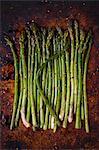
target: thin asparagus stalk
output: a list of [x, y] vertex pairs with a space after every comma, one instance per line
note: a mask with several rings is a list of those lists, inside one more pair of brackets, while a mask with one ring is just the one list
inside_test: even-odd
[[[65, 62], [65, 55], [63, 56], [62, 54], [61, 60], [62, 66], [61, 71], [62, 69], [62, 98], [60, 111], [60, 115], [59, 116], [61, 120], [63, 120], [65, 113], [65, 109], [66, 95], [66, 75]], [[66, 50], [68, 46], [65, 46], [67, 35], [68, 37], [68, 32], [66, 31], [65, 31], [63, 36], [61, 31], [60, 35], [61, 37], [61, 50], [64, 50], [62, 49]]]
[[25, 35], [24, 31], [22, 31], [20, 37], [19, 41], [20, 45], [20, 52], [21, 50], [20, 54], [21, 52], [22, 64], [23, 78], [23, 93], [22, 102], [21, 111], [21, 115], [22, 121], [24, 125], [26, 128], [30, 127], [30, 124], [26, 121], [25, 114], [26, 116], [25, 111], [26, 104], [27, 92], [27, 69], [24, 53], [24, 49], [25, 51], [24, 46]]
[[76, 113], [77, 101], [77, 96], [78, 92], [77, 94], [78, 88], [78, 83], [77, 70], [77, 54], [78, 56], [77, 52], [78, 54], [79, 42], [79, 34], [78, 27], [79, 29], [78, 24], [78, 23], [75, 19], [74, 24], [75, 31], [76, 45], [75, 50], [74, 63], [74, 113]]
[[67, 127], [67, 123], [69, 110], [70, 94], [70, 67], [69, 60], [70, 62], [69, 55], [69, 54], [66, 50], [66, 65], [67, 79], [67, 95], [66, 100], [65, 113], [63, 124], [63, 127], [66, 128]]
[[36, 26], [34, 22], [31, 27], [31, 29], [33, 33], [35, 40], [36, 45], [35, 58], [35, 63], [34, 78], [34, 86], [33, 90], [34, 88], [34, 93], [35, 105], [37, 108], [36, 109], [38, 118], [37, 116], [38, 125], [40, 122], [40, 96], [39, 89], [37, 89], [36, 80], [38, 66], [40, 65], [40, 52], [41, 54], [40, 49], [39, 38], [40, 34], [38, 37], [39, 32], [37, 27]]
[[[91, 32], [88, 32], [88, 35], [87, 34], [86, 40], [82, 46], [82, 76], [84, 72], [84, 56], [85, 56], [85, 51], [87, 47], [87, 43], [88, 43], [89, 39], [90, 38]], [[81, 119], [84, 120], [84, 100], [83, 100], [84, 98], [82, 97], [82, 103], [81, 103]], [[85, 35], [84, 35], [85, 38]], [[83, 32], [83, 31], [82, 31]], [[84, 34], [84, 33], [83, 33]]]
[[[44, 109], [43, 105], [44, 105], [42, 98], [40, 96], [40, 127], [42, 128], [44, 124], [44, 110], [42, 109]], [[45, 42], [46, 30], [44, 29], [42, 29], [42, 42], [43, 40], [42, 45], [42, 56], [43, 54], [42, 62], [45, 63]], [[45, 79], [46, 75], [46, 68], [44, 68], [42, 78], [42, 88], [45, 93], [45, 90], [44, 90], [46, 86], [45, 87], [45, 83], [46, 79], [45, 81], [46, 77]]]
[[18, 65], [18, 61], [17, 54], [16, 55], [14, 46], [13, 42], [8, 38], [10, 37], [5, 37], [5, 39], [7, 43], [10, 47], [13, 55], [14, 61], [15, 75], [15, 83], [14, 88], [15, 86], [14, 91], [14, 97], [13, 110], [11, 122], [10, 127], [10, 129], [11, 131], [14, 125], [14, 122], [17, 109], [18, 97], [18, 69], [19, 69]]
[[[50, 73], [48, 73], [48, 100], [50, 104], [51, 92], [51, 74], [50, 76], [51, 73], [51, 68], [49, 68], [49, 71]], [[46, 111], [45, 118], [45, 122], [43, 128], [45, 131], [48, 127], [49, 121], [49, 110], [47, 106]]]
[[[57, 61], [56, 59], [54, 60], [55, 74], [54, 76], [55, 77], [55, 98], [54, 98], [54, 109], [56, 108], [56, 102], [57, 102], [57, 93], [58, 93], [58, 82], [57, 83], [58, 79], [57, 79], [57, 74], [59, 73], [57, 71], [58, 70]], [[56, 46], [55, 46], [55, 49], [54, 49], [54, 55], [56, 53]], [[55, 42], [55, 45], [56, 45], [56, 42]], [[56, 40], [55, 40], [56, 41]]]
[[[36, 79], [37, 71], [37, 65], [38, 67], [37, 62], [38, 61], [37, 54], [37, 49], [35, 45], [35, 49], [34, 52], [35, 50], [34, 57], [34, 63], [35, 61], [34, 66], [34, 71], [33, 84], [33, 92], [35, 104], [36, 107], [36, 104], [39, 108], [39, 101], [37, 95], [38, 92], [37, 91]], [[39, 125], [39, 110], [40, 109], [36, 108], [37, 116], [37, 121]], [[38, 104], [37, 105], [37, 103], [38, 103]]]
[[[55, 82], [54, 79], [54, 61], [53, 59], [50, 63], [51, 70], [50, 68], [51, 72], [51, 81], [49, 79], [49, 82], [51, 82], [51, 91], [50, 99], [49, 103], [52, 107], [54, 110], [54, 93], [55, 95], [54, 89], [55, 91], [54, 82]], [[51, 129], [51, 124], [52, 116], [54, 118], [49, 111], [49, 121], [48, 128]], [[51, 53], [50, 51], [51, 55], [50, 53], [51, 57], [54, 53], [53, 44], [51, 43], [50, 49]]]
[[[83, 93], [81, 89], [81, 91], [81, 119], [84, 120], [84, 106]], [[80, 29], [81, 38], [83, 38], [79, 40], [81, 40], [80, 43], [81, 43], [80, 46], [81, 51], [83, 52], [83, 48], [82, 50], [84, 44], [85, 34], [83, 31], [83, 30]], [[81, 56], [81, 66], [82, 70], [81, 71], [83, 77], [83, 63], [82, 54]], [[82, 77], [81, 79], [81, 85], [82, 83]]]
[[[55, 88], [54, 83], [55, 85], [54, 74], [54, 60], [52, 60], [52, 91], [51, 104], [51, 105], [54, 110], [54, 102], [55, 92]], [[54, 127], [54, 118], [50, 113], [51, 117], [50, 119], [51, 129], [55, 128]]]
[[[48, 100], [50, 104], [51, 98], [51, 66], [49, 61], [48, 64]], [[50, 57], [50, 50], [49, 50], [51, 42], [50, 42], [52, 38], [54, 32], [53, 31], [53, 30], [50, 31], [49, 29], [48, 34], [48, 35], [46, 43], [46, 47], [47, 59]], [[48, 126], [49, 116], [49, 110], [47, 107], [46, 110], [45, 121], [43, 129], [46, 130]]]
[[31, 59], [30, 70], [31, 68], [30, 73], [30, 87], [29, 85], [30, 91], [30, 99], [31, 105], [29, 106], [31, 106], [32, 120], [33, 129], [34, 131], [36, 126], [37, 127], [36, 113], [35, 111], [37, 111], [35, 109], [35, 105], [33, 91], [33, 83], [32, 85], [33, 81], [33, 76], [34, 62], [34, 48], [35, 46], [33, 36], [31, 39], [32, 52], [31, 55]]
[[[54, 62], [54, 69], [53, 67], [54, 71], [54, 93], [55, 91], [54, 97], [53, 108], [55, 111], [57, 99], [57, 85], [58, 87], [57, 83], [58, 85], [57, 80], [57, 66], [58, 68], [57, 64], [57, 60], [55, 58], [53, 64]], [[55, 55], [56, 51], [56, 40], [54, 35], [53, 40], [53, 50], [54, 48], [53, 52]], [[52, 116], [51, 123], [51, 128], [54, 129], [55, 120], [54, 116]]]
[[90, 52], [92, 43], [92, 37], [89, 42], [89, 46], [85, 60], [84, 66], [84, 70], [83, 83], [83, 87], [84, 101], [84, 107], [85, 121], [85, 127], [87, 134], [89, 132], [89, 128], [88, 119], [88, 112], [87, 99], [86, 85], [86, 79], [87, 81], [86, 77], [87, 79], [87, 69], [88, 65], [89, 57]]
[[[66, 82], [65, 75], [66, 77], [65, 68], [65, 60], [64, 62], [65, 58], [65, 55], [62, 55], [61, 59], [62, 69], [62, 97], [61, 104], [60, 113], [59, 117], [61, 121], [63, 120], [64, 116], [65, 108], [66, 94], [66, 84], [65, 80]], [[63, 50], [63, 41], [62, 38], [64, 37], [61, 37], [61, 50]]]
[[27, 31], [28, 44], [28, 97], [27, 95], [28, 99], [28, 103], [27, 106], [28, 104], [27, 109], [27, 115], [26, 118], [28, 123], [30, 120], [30, 63], [31, 59], [30, 61], [31, 54], [31, 50], [30, 37], [30, 32], [27, 28], [26, 33]]
[[74, 39], [73, 30], [71, 26], [69, 26], [68, 29], [70, 35], [71, 43], [71, 57], [70, 68], [71, 82], [71, 92], [70, 103], [70, 107], [69, 112], [68, 121], [71, 123], [73, 119], [73, 110], [74, 96], [74, 54], [75, 56], [74, 51]]
[[20, 56], [20, 60], [19, 67], [20, 81], [20, 93], [18, 106], [15, 120], [15, 126], [17, 127], [18, 122], [19, 118], [19, 115], [21, 107], [22, 102], [23, 88], [23, 79], [22, 75], [23, 77], [22, 72], [22, 63], [21, 54]]
[[[83, 99], [82, 98], [82, 45], [84, 41], [84, 36], [82, 30], [80, 30], [80, 46], [78, 52], [78, 95], [77, 106], [76, 119], [75, 128], [81, 128], [81, 117], [80, 119], [81, 115], [81, 104]], [[82, 106], [83, 108], [83, 105]]]
[[81, 119], [84, 120], [84, 105], [83, 94], [82, 94], [81, 107]]
[[69, 32], [65, 31], [64, 36], [64, 45], [66, 60], [66, 67], [67, 79], [67, 83], [66, 96], [65, 109], [65, 113], [64, 117], [63, 126], [65, 129], [67, 127], [67, 123], [69, 110], [70, 94], [70, 67], [69, 60], [70, 62], [69, 57], [69, 52], [67, 50], [68, 46], [69, 42], [68, 44], [68, 39], [66, 39], [68, 35], [68, 33]]
[[[57, 64], [58, 62], [57, 66], [59, 63], [59, 66], [57, 68], [57, 99], [56, 106], [55, 111], [56, 109], [56, 114], [59, 115], [60, 108], [60, 104], [61, 92], [61, 84], [60, 80], [61, 74], [61, 58], [60, 56], [57, 60]], [[56, 43], [57, 45], [57, 51], [60, 52], [61, 48], [59, 47], [61, 47], [60, 43], [61, 45], [60, 41], [60, 37], [57, 37]], [[55, 132], [57, 128], [56, 120], [55, 120], [54, 124], [54, 128], [53, 131]]]

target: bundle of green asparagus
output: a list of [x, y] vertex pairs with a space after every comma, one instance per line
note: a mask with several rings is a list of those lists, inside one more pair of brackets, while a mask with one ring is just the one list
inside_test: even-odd
[[91, 30], [87, 33], [82, 30], [79, 26], [78, 22], [75, 20], [68, 24], [67, 30], [63, 30], [58, 27], [54, 28], [38, 28], [34, 22], [29, 25], [20, 33], [19, 41], [20, 49], [20, 56], [18, 57], [15, 49], [15, 45], [14, 41], [10, 38], [6, 36], [5, 39], [7, 43], [10, 47], [13, 54], [15, 71], [15, 82], [13, 110], [10, 128], [12, 130], [13, 127], [17, 127], [19, 122], [20, 116], [23, 123], [26, 128], [32, 126], [34, 132], [37, 128], [41, 128], [45, 130], [48, 129], [53, 129], [54, 133], [56, 131], [58, 126], [62, 125], [65, 129], [67, 126], [67, 124], [72, 122], [74, 116], [76, 116], [75, 125], [77, 129], [81, 128], [81, 121], [85, 121], [85, 128], [86, 132], [89, 132], [88, 115], [87, 96], [86, 85], [87, 69], [90, 51], [92, 43], [92, 35]]

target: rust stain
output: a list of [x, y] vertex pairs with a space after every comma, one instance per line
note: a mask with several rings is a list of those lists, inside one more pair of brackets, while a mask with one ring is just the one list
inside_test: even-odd
[[[74, 121], [72, 124], [68, 124], [68, 125], [67, 129], [59, 128], [56, 133], [54, 133], [50, 130], [44, 131], [40, 130], [36, 132], [33, 132], [31, 128], [27, 129], [25, 128], [20, 120], [18, 129], [17, 127], [12, 131], [9, 130], [9, 121], [11, 118], [12, 109], [14, 92], [14, 80], [10, 80], [10, 75], [14, 73], [14, 67], [12, 64], [6, 65], [1, 67], [2, 76], [6, 76], [7, 73], [9, 77], [9, 80], [1, 81], [0, 82], [0, 99], [2, 103], [2, 107], [1, 111], [4, 116], [6, 121], [1, 124], [2, 133], [1, 132], [2, 140], [2, 149], [7, 148], [5, 149], [11, 148], [10, 145], [14, 145], [16, 146], [12, 149], [19, 147], [17, 148], [23, 149], [21, 148], [44, 149], [71, 149], [76, 149], [82, 148], [91, 149], [95, 149], [99, 148], [98, 136], [99, 130], [98, 104], [97, 102], [99, 98], [98, 85], [98, 73], [97, 67], [99, 63], [99, 59], [97, 55], [98, 51], [99, 53], [99, 48], [96, 47], [98, 44], [94, 42], [91, 51], [90, 59], [88, 67], [87, 84], [88, 99], [89, 113], [89, 118], [90, 128], [91, 130], [89, 134], [86, 134], [84, 130], [84, 124], [82, 129], [78, 130], [74, 129]], [[79, 20], [80, 24], [86, 31], [91, 27], [93, 28], [94, 38], [97, 43], [99, 41], [98, 26], [92, 19], [88, 17], [87, 13], [82, 11], [79, 7], [73, 7], [68, 9], [68, 16], [67, 14], [65, 18], [63, 13], [60, 8], [57, 10], [56, 6], [55, 8], [55, 12], [54, 13], [54, 8], [52, 12], [48, 5], [48, 10], [50, 10], [48, 13], [47, 8], [47, 4], [46, 6], [46, 10], [43, 10], [43, 12], [47, 11], [47, 15], [36, 16], [36, 14], [31, 15], [31, 19], [35, 20], [39, 24], [46, 27], [51, 26], [49, 27], [54, 27], [58, 25], [64, 29], [66, 29], [68, 20], [75, 18], [75, 19]], [[17, 23], [14, 24], [13, 28], [15, 29], [16, 35], [16, 39], [18, 40], [20, 33], [25, 27], [25, 23], [26, 23], [24, 19], [25, 16], [18, 18]], [[53, 17], [53, 14], [54, 16], [57, 11], [59, 16], [60, 14], [60, 18]], [[18, 54], [19, 52], [19, 46], [17, 46], [18, 48]], [[48, 19], [49, 14], [50, 15], [50, 19]], [[0, 52], [4, 51], [3, 50], [2, 48]], [[0, 120], [0, 124], [3, 121], [1, 120]], [[7, 52], [4, 49], [5, 53]], [[62, 12], [63, 16], [62, 18]]]

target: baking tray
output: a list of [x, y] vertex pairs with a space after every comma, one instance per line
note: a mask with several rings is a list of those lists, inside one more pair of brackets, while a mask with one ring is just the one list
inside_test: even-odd
[[[98, 149], [99, 147], [99, 107], [98, 102], [99, 98], [98, 87], [99, 79], [98, 79], [99, 49], [99, 2], [88, 2], [84, 1], [78, 2], [71, 1], [65, 2], [61, 1], [59, 2], [53, 1], [55, 2], [49, 1], [36, 1], [1, 1], [1, 20], [0, 35], [1, 39], [0, 54], [0, 90], [1, 112], [0, 118], [1, 136], [1, 149], [13, 149], [11, 150], [18, 149], [34, 149], [32, 150], [38, 149], [42, 150], [50, 149], [54, 150], [59, 149], [78, 149], [82, 148], [89, 149]], [[14, 92], [14, 73], [13, 58], [10, 49], [6, 48], [5, 43], [3, 39], [4, 33], [12, 35], [12, 30], [16, 30], [20, 28], [24, 27], [25, 23], [29, 21], [34, 20], [41, 26], [54, 26], [58, 25], [63, 28], [66, 28], [66, 22], [68, 19], [74, 18], [80, 21], [80, 26], [86, 29], [92, 28], [94, 37], [93, 45], [91, 50], [90, 59], [88, 67], [87, 84], [88, 101], [89, 111], [89, 115], [90, 133], [88, 134], [85, 132], [84, 127], [82, 129], [78, 130], [74, 128], [74, 122], [68, 125], [66, 129], [61, 128], [63, 127], [58, 128], [57, 132], [55, 133], [51, 130], [44, 131], [40, 130], [33, 132], [32, 129], [27, 129], [23, 126], [21, 121], [18, 128], [16, 128], [12, 131], [9, 130], [10, 118], [11, 120], [12, 107]]]

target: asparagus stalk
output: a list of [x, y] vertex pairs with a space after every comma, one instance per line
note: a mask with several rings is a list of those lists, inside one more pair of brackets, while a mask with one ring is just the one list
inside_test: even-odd
[[[81, 128], [81, 117], [80, 119], [81, 115], [81, 103], [83, 99], [82, 98], [82, 45], [84, 41], [84, 36], [82, 30], [80, 30], [80, 47], [78, 51], [78, 95], [77, 106], [76, 119], [75, 128]], [[83, 108], [83, 105], [82, 106]]]
[[[44, 124], [44, 104], [41, 96], [40, 99], [40, 127], [42, 128]], [[45, 40], [46, 30], [44, 29], [42, 29], [42, 56], [43, 54], [42, 62], [45, 63]], [[42, 88], [45, 93], [45, 90], [44, 90], [46, 86], [45, 85], [45, 80], [46, 82], [45, 78], [46, 74], [46, 70], [44, 67], [42, 78]]]
[[85, 120], [85, 127], [87, 134], [89, 132], [89, 128], [88, 119], [88, 112], [87, 99], [86, 85], [86, 79], [87, 81], [86, 77], [87, 79], [87, 69], [89, 58], [89, 56], [91, 48], [92, 42], [92, 37], [89, 42], [89, 46], [88, 49], [85, 60], [84, 66], [84, 70], [83, 83], [83, 87], [84, 101], [84, 106]]
[[[56, 114], [58, 115], [58, 109], [57, 111], [58, 108], [57, 101], [59, 101], [58, 96], [59, 96], [58, 85], [58, 61], [59, 63], [58, 59], [56, 60], [55, 58], [53, 62], [53, 68], [54, 66], [53, 71], [53, 81], [54, 79], [53, 89], [51, 90], [55, 90], [51, 93], [53, 93], [54, 102], [52, 98], [52, 101], [53, 109], [56, 110]], [[54, 35], [53, 40], [53, 53], [55, 54], [57, 51], [60, 52], [59, 50], [61, 49], [58, 50], [58, 47], [60, 47], [60, 43], [58, 43], [58, 42], [60, 38], [60, 36], [56, 36], [56, 40], [55, 37]], [[57, 125], [55, 118], [52, 116], [51, 119], [51, 128], [54, 129], [54, 133], [56, 131]]]
[[66, 100], [65, 113], [63, 124], [63, 127], [66, 128], [67, 126], [68, 115], [69, 109], [70, 95], [70, 69], [69, 58], [69, 54], [66, 50], [66, 65], [67, 79], [67, 95]]
[[[54, 76], [53, 74], [54, 78], [54, 91], [52, 91], [56, 93], [54, 93], [54, 97], [53, 108], [55, 111], [57, 99], [57, 85], [58, 87], [57, 83], [58, 85], [57, 80], [57, 68], [58, 68], [57, 64], [57, 60], [55, 59], [54, 58], [53, 65], [54, 65], [53, 72]], [[56, 46], [56, 40], [54, 35], [53, 40], [53, 51], [54, 55], [56, 52], [56, 48], [57, 44]], [[55, 120], [54, 116], [52, 116], [51, 121], [51, 128], [54, 129]]]
[[[58, 81], [57, 77], [58, 71], [57, 73], [58, 68], [57, 63], [58, 60], [55, 59], [54, 62], [55, 71], [54, 69], [55, 75], [54, 74], [55, 79], [55, 92], [54, 105], [54, 110], [56, 107], [57, 98], [58, 88], [58, 82], [56, 81]], [[56, 53], [56, 39], [55, 41], [55, 45], [54, 54]]]
[[36, 26], [34, 22], [31, 27], [31, 29], [33, 33], [35, 40], [36, 45], [35, 48], [35, 62], [34, 77], [33, 82], [34, 86], [33, 87], [34, 93], [34, 97], [35, 103], [37, 114], [37, 119], [39, 125], [40, 122], [40, 96], [38, 88], [37, 90], [36, 79], [38, 66], [40, 65], [40, 49], [39, 40], [37, 34], [37, 32], [38, 28], [37, 30]]
[[20, 54], [20, 60], [19, 67], [20, 81], [20, 93], [18, 106], [15, 120], [15, 126], [17, 127], [18, 122], [19, 118], [19, 115], [21, 107], [22, 102], [23, 88], [23, 79], [22, 75], [23, 77], [22, 72], [22, 59]]
[[[52, 86], [51, 91], [51, 98], [50, 103], [53, 109], [54, 109], [54, 93], [55, 95], [54, 89], [55, 91], [54, 82], [55, 82], [54, 79], [54, 60], [52, 60], [51, 63], [51, 81], [50, 81]], [[49, 117], [49, 129], [52, 128], [52, 122], [51, 124], [52, 118], [53, 117], [50, 112]], [[52, 55], [53, 53], [53, 44], [52, 46]]]
[[[63, 120], [65, 107], [64, 103], [65, 103], [66, 92], [66, 88], [65, 85], [66, 87], [65, 82], [65, 67], [64, 58], [65, 58], [63, 54], [61, 58], [61, 62], [62, 68], [61, 66], [62, 74], [62, 98], [61, 105], [60, 112], [59, 116], [60, 120]], [[57, 29], [61, 39], [61, 49], [63, 52], [63, 39], [62, 41], [63, 37], [63, 34], [60, 28], [58, 26]]]
[[[86, 40], [82, 46], [82, 76], [84, 72], [84, 59], [85, 53], [87, 46], [91, 33], [92, 32], [88, 32], [88, 34], [86, 38]], [[82, 97], [81, 110], [81, 119], [84, 120], [84, 97]], [[85, 33], [83, 32], [82, 30], [83, 34]], [[84, 36], [85, 36], [85, 35], [84, 34]]]
[[[49, 61], [48, 64], [48, 100], [50, 104], [51, 98], [51, 66]], [[53, 31], [53, 30], [50, 31], [49, 29], [48, 34], [48, 35], [46, 43], [46, 47], [47, 59], [50, 57], [50, 50], [49, 50], [51, 42], [50, 42], [52, 38], [54, 32]], [[46, 130], [48, 126], [49, 114], [49, 110], [47, 107], [46, 110], [45, 121], [43, 129]]]
[[35, 46], [33, 36], [31, 39], [31, 43], [32, 49], [31, 58], [30, 71], [30, 87], [29, 85], [30, 91], [30, 99], [31, 105], [29, 106], [31, 106], [32, 120], [33, 129], [34, 131], [36, 126], [37, 127], [36, 113], [35, 106], [33, 91], [33, 83], [32, 85], [33, 81], [33, 76], [34, 62], [34, 50]]
[[[55, 88], [54, 84], [55, 86], [54, 73], [54, 60], [52, 60], [52, 91], [51, 104], [51, 105], [54, 110], [54, 102], [55, 92]], [[54, 127], [54, 117], [50, 114], [51, 115], [50, 119], [51, 129], [55, 128]]]
[[21, 52], [22, 64], [23, 78], [23, 93], [22, 102], [21, 111], [21, 115], [22, 121], [24, 125], [26, 128], [30, 127], [30, 124], [26, 121], [25, 114], [26, 116], [25, 111], [26, 104], [27, 92], [27, 69], [24, 53], [24, 49], [25, 51], [24, 45], [25, 35], [24, 31], [22, 31], [20, 37], [19, 41], [20, 45], [20, 52], [21, 50], [20, 54]]
[[[37, 121], [39, 125], [39, 120], [40, 122], [39, 117], [39, 101], [37, 95], [38, 92], [37, 91], [36, 79], [37, 71], [37, 65], [38, 67], [37, 60], [38, 62], [37, 53], [37, 48], [35, 45], [35, 49], [34, 52], [35, 50], [34, 57], [34, 71], [33, 75], [34, 73], [33, 82], [33, 92], [35, 104], [35, 106], [38, 106], [38, 108], [36, 108], [37, 116]], [[38, 103], [38, 104], [37, 105], [37, 103]]]
[[63, 127], [66, 128], [67, 124], [68, 115], [69, 109], [70, 95], [70, 69], [69, 65], [70, 67], [69, 60], [69, 52], [67, 50], [69, 44], [68, 40], [67, 36], [68, 38], [68, 33], [69, 32], [65, 31], [64, 36], [64, 45], [66, 60], [66, 70], [67, 76], [67, 80], [66, 84], [67, 82], [66, 96], [65, 109], [65, 113], [63, 123]]
[[[54, 84], [55, 88], [55, 92], [54, 103], [54, 110], [56, 110], [56, 106], [58, 98], [58, 58], [57, 61], [55, 58], [54, 60], [54, 69], [55, 67], [54, 71], [55, 75], [54, 74], [55, 86]], [[54, 55], [56, 53], [57, 49], [57, 37], [55, 40], [53, 36], [54, 51]], [[53, 120], [54, 125], [53, 123], [54, 127], [53, 126], [54, 129], [53, 130], [55, 133], [57, 126], [57, 124], [55, 118], [52, 118]], [[57, 112], [56, 113], [57, 115]]]
[[[61, 76], [61, 58], [60, 56], [57, 60], [57, 66], [58, 66], [57, 69], [57, 97], [56, 106], [55, 111], [56, 109], [56, 114], [59, 115], [60, 108], [60, 104], [61, 90], [61, 84], [60, 80]], [[57, 47], [57, 51], [60, 52], [61, 48], [60, 49], [61, 45], [60, 41], [60, 37], [61, 36], [57, 37], [56, 41]], [[56, 119], [54, 122], [54, 127], [53, 131], [55, 132], [57, 128]], [[59, 64], [59, 67], [58, 65]]]
[[31, 49], [30, 36], [30, 32], [27, 28], [26, 33], [27, 31], [28, 44], [28, 97], [27, 95], [28, 99], [28, 103], [27, 106], [28, 104], [27, 109], [27, 115], [26, 118], [28, 123], [30, 119], [30, 63], [31, 59], [30, 61], [31, 53]]
[[[83, 93], [81, 89], [81, 91], [81, 119], [84, 120], [84, 106]], [[83, 31], [83, 30], [80, 29], [81, 38], [82, 38], [80, 42], [81, 43], [80, 46], [81, 51], [83, 52], [83, 48], [82, 50], [84, 44], [85, 34]], [[81, 66], [82, 70], [81, 71], [83, 77], [83, 63], [82, 54], [81, 56]], [[82, 77], [81, 79], [81, 85], [82, 83]]]
[[77, 101], [77, 96], [78, 92], [77, 94], [78, 88], [78, 83], [77, 70], [77, 55], [79, 54], [77, 54], [79, 46], [79, 35], [78, 31], [79, 33], [78, 28], [78, 23], [75, 19], [74, 23], [75, 33], [76, 45], [75, 50], [74, 63], [74, 113], [76, 113]]
[[73, 119], [73, 110], [74, 96], [74, 39], [73, 30], [71, 26], [69, 26], [68, 29], [70, 35], [71, 43], [71, 56], [70, 69], [71, 83], [71, 92], [70, 103], [70, 107], [69, 112], [68, 121], [71, 123]]
[[10, 127], [10, 129], [11, 131], [14, 125], [14, 122], [17, 109], [18, 97], [18, 69], [19, 69], [18, 65], [18, 61], [17, 54], [16, 54], [13, 42], [8, 38], [10, 37], [5, 37], [5, 39], [7, 43], [10, 47], [13, 55], [14, 61], [15, 75], [15, 83], [14, 88], [15, 86], [14, 91], [14, 97], [13, 110], [11, 122]]
[[[51, 92], [51, 74], [50, 76], [51, 73], [51, 68], [49, 68], [49, 71], [50, 73], [48, 73], [48, 99], [50, 105]], [[49, 123], [49, 110], [47, 106], [46, 108], [45, 121], [43, 128], [45, 131], [48, 127]]]
[[[61, 121], [63, 120], [64, 116], [65, 108], [66, 94], [66, 84], [65, 80], [66, 82], [65, 75], [66, 77], [65, 68], [65, 60], [64, 62], [65, 58], [65, 55], [62, 55], [61, 59], [62, 69], [62, 99], [61, 104], [60, 113], [59, 117]], [[63, 49], [63, 42], [62, 38], [64, 37], [61, 37], [61, 49], [63, 52], [64, 47]]]

